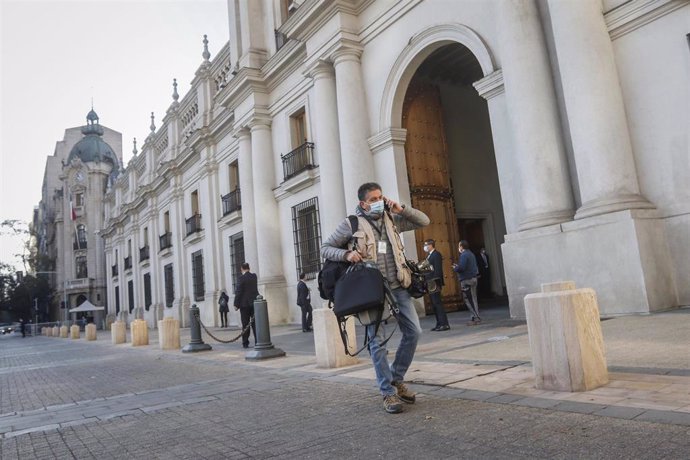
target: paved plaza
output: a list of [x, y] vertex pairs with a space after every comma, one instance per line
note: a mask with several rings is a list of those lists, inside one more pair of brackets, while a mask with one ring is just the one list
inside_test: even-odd
[[[509, 320], [505, 309], [487, 310], [485, 325], [473, 328], [463, 326], [464, 313], [449, 314], [452, 330], [448, 333], [425, 333], [408, 378], [419, 395], [417, 403], [396, 416], [383, 412], [368, 357], [363, 353], [359, 364], [339, 369], [315, 368], [313, 336], [292, 325], [272, 328], [273, 343], [287, 352], [287, 357], [260, 362], [246, 362], [240, 344], [214, 344], [211, 352], [191, 354], [158, 350], [156, 331], [151, 331], [151, 346], [111, 345], [109, 333], [100, 331], [96, 342], [45, 337], [0, 336], [0, 458], [187, 458], [191, 459], [252, 458], [608, 458], [687, 458], [690, 451], [690, 360], [689, 348], [690, 309], [648, 316], [616, 318], [602, 322], [611, 382], [599, 389], [581, 393], [546, 392], [533, 388], [525, 322]], [[421, 320], [426, 331], [433, 325], [433, 317]], [[229, 338], [235, 331], [218, 330], [217, 334]], [[189, 340], [188, 330], [183, 330], [183, 344]]]

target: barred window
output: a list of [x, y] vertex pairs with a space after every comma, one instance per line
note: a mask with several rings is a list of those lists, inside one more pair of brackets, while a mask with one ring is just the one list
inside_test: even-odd
[[229, 240], [230, 248], [231, 271], [232, 275], [233, 292], [236, 292], [237, 283], [241, 274], [241, 264], [246, 261], [243, 259], [245, 258], [243, 241], [243, 233], [241, 232], [234, 235], [230, 236]]
[[173, 271], [173, 264], [167, 264], [164, 268], [165, 295], [165, 305], [169, 308], [173, 306], [174, 296]]
[[200, 301], [204, 300], [204, 295], [205, 287], [204, 282], [203, 259], [202, 251], [200, 250], [193, 253], [191, 257], [192, 257], [192, 263], [193, 291], [195, 301]]
[[146, 310], [148, 311], [150, 307], [152, 302], [151, 287], [151, 278], [150, 273], [143, 274], [144, 290], [144, 305]]
[[120, 293], [119, 286], [115, 286], [115, 312], [117, 315], [120, 311]]
[[318, 206], [318, 198], [315, 197], [292, 207], [293, 232], [295, 249], [296, 267], [298, 278], [300, 273], [305, 273], [307, 279], [314, 279], [318, 273], [321, 267], [320, 250], [321, 243], [320, 224]]
[[128, 300], [129, 304], [128, 305], [128, 310], [131, 314], [134, 308], [134, 291], [133, 280], [129, 280], [131, 281], [128, 281]]

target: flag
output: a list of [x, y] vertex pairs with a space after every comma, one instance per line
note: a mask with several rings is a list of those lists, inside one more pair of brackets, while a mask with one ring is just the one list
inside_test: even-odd
[[73, 201], [72, 193], [70, 193], [70, 200], [69, 198], [70, 208], [71, 220], [74, 221], [77, 219], [76, 210], [74, 206]]

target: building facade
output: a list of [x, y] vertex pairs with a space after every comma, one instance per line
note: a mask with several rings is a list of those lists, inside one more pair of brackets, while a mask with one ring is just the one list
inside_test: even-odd
[[42, 188], [42, 198], [34, 214], [33, 226], [36, 236], [37, 249], [40, 255], [38, 269], [39, 274], [49, 275], [55, 294], [49, 313], [50, 320], [62, 320], [68, 318], [67, 310], [79, 306], [85, 299], [98, 306], [105, 306], [107, 301], [106, 290], [107, 280], [105, 271], [104, 242], [99, 233], [104, 226], [104, 196], [121, 169], [122, 137], [120, 133], [100, 125], [98, 115], [92, 109], [87, 115], [85, 127], [66, 129], [63, 141], [57, 142], [53, 155], [47, 158]]
[[679, 0], [489, 0], [485, 1], [405, 0], [305, 0], [301, 2], [229, 0], [229, 41], [213, 59], [205, 48], [190, 91], [180, 99], [175, 86], [171, 105], [157, 128], [152, 115], [151, 134], [105, 195], [103, 228], [108, 304], [111, 312], [143, 307], [149, 325], [166, 314], [186, 320], [188, 308], [197, 303], [203, 323], [219, 325], [217, 302], [222, 289], [231, 295], [240, 264], [246, 260], [257, 274], [273, 323], [300, 321], [295, 299], [299, 272], [305, 272], [315, 293], [321, 242], [357, 204], [356, 191], [361, 182], [378, 181], [386, 194], [423, 210], [432, 218], [430, 227], [405, 235], [408, 257], [418, 257], [423, 239], [434, 238], [446, 262], [445, 304], [451, 309], [460, 302], [450, 267], [459, 238], [468, 239], [475, 250], [485, 246], [491, 268], [489, 290], [508, 296], [512, 317], [524, 317], [524, 295], [539, 291], [540, 283], [567, 279], [597, 291], [602, 315], [644, 313], [690, 304], [690, 156], [688, 152], [688, 2]]

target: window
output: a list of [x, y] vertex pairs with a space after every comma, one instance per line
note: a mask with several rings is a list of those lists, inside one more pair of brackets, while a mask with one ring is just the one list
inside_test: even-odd
[[169, 308], [173, 306], [174, 297], [173, 270], [173, 264], [168, 264], [164, 266], [164, 272], [165, 294], [165, 305]]
[[163, 226], [165, 233], [169, 233], [170, 231], [170, 212], [166, 210], [163, 216]]
[[293, 228], [297, 274], [305, 273], [308, 279], [312, 279], [316, 277], [321, 267], [320, 252], [321, 241], [319, 216], [318, 207], [318, 200], [316, 197], [292, 207], [292, 212]]
[[120, 311], [120, 293], [119, 286], [115, 286], [115, 311], [117, 315]]
[[83, 249], [87, 249], [87, 237], [86, 228], [84, 224], [78, 224], [76, 230], [76, 235], [74, 247], [75, 250]]
[[241, 272], [241, 265], [245, 260], [243, 240], [243, 233], [241, 232], [234, 235], [230, 236], [229, 240], [230, 248], [231, 271], [233, 287], [233, 292], [236, 292], [237, 283]]
[[80, 207], [84, 206], [84, 193], [82, 192], [77, 192], [75, 195], [75, 205], [76, 207]]
[[129, 280], [131, 281], [128, 281], [128, 310], [131, 314], [134, 308], [134, 293], [133, 280]]
[[144, 227], [143, 234], [143, 240], [144, 244], [143, 245], [144, 247], [148, 247], [149, 246], [148, 239], [148, 227]]
[[144, 305], [147, 312], [152, 304], [151, 287], [151, 278], [150, 273], [143, 274], [144, 290]]
[[237, 160], [229, 164], [229, 191], [233, 191], [239, 188], [239, 173], [238, 162]]
[[307, 142], [308, 136], [306, 125], [306, 113], [304, 107], [297, 111], [297, 112], [290, 116], [290, 123], [292, 143], [292, 148], [294, 149]]
[[86, 256], [77, 256], [75, 259], [76, 274], [76, 278], [81, 279], [88, 278], [87, 260]]
[[192, 215], [196, 215], [199, 214], [199, 202], [198, 191], [194, 190], [191, 194], [191, 203]]
[[193, 292], [195, 301], [200, 301], [204, 300], [204, 293], [205, 289], [204, 282], [203, 259], [202, 250], [192, 253], [192, 262]]

